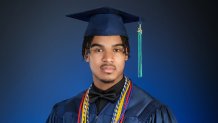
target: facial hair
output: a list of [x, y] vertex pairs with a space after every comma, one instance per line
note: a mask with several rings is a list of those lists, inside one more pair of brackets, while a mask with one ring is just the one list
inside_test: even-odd
[[[112, 80], [103, 79], [99, 78], [100, 81], [107, 84], [112, 83], [114, 83], [115, 80], [114, 79]], [[102, 64], [100, 67], [101, 69], [105, 67], [111, 67], [116, 70], [116, 66], [112, 64]]]

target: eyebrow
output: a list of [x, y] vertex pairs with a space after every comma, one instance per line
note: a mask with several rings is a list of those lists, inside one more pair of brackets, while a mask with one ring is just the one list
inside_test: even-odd
[[90, 48], [98, 46], [96, 47], [103, 47], [103, 45], [94, 43], [94, 44], [91, 45]]
[[[104, 46], [100, 44], [95, 43], [91, 45], [90, 48], [95, 47], [104, 47]], [[124, 44], [115, 44], [111, 46], [114, 47], [120, 46], [124, 47]]]

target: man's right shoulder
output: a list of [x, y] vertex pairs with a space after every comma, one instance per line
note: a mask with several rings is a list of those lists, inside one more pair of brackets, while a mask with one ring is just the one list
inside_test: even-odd
[[83, 95], [85, 91], [82, 92], [71, 98], [67, 99], [66, 99], [57, 103], [53, 106], [53, 111], [54, 111], [59, 115], [64, 114], [62, 113], [68, 112], [77, 113], [78, 111], [79, 106]]

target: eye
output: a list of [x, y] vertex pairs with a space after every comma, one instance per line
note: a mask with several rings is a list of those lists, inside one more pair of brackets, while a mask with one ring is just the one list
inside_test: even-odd
[[96, 48], [92, 50], [96, 53], [98, 53], [103, 52], [103, 50], [99, 48]]
[[115, 48], [114, 47], [113, 52], [118, 53], [119, 53], [123, 52], [123, 48]]

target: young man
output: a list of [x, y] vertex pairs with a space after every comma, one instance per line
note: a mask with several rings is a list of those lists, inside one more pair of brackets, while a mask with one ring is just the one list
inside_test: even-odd
[[139, 17], [117, 10], [110, 8], [101, 8], [71, 15], [68, 17], [90, 22], [86, 30], [85, 36], [82, 49], [82, 54], [86, 62], [89, 63], [93, 78], [93, 83], [86, 91], [81, 93], [74, 97], [56, 104], [53, 109], [47, 120], [47, 123], [118, 123], [176, 123], [176, 120], [168, 108], [162, 104], [138, 87], [134, 85], [128, 77], [124, 76], [124, 71], [125, 63], [128, 59], [130, 51], [128, 40], [128, 36], [125, 28], [124, 23], [139, 21]]

